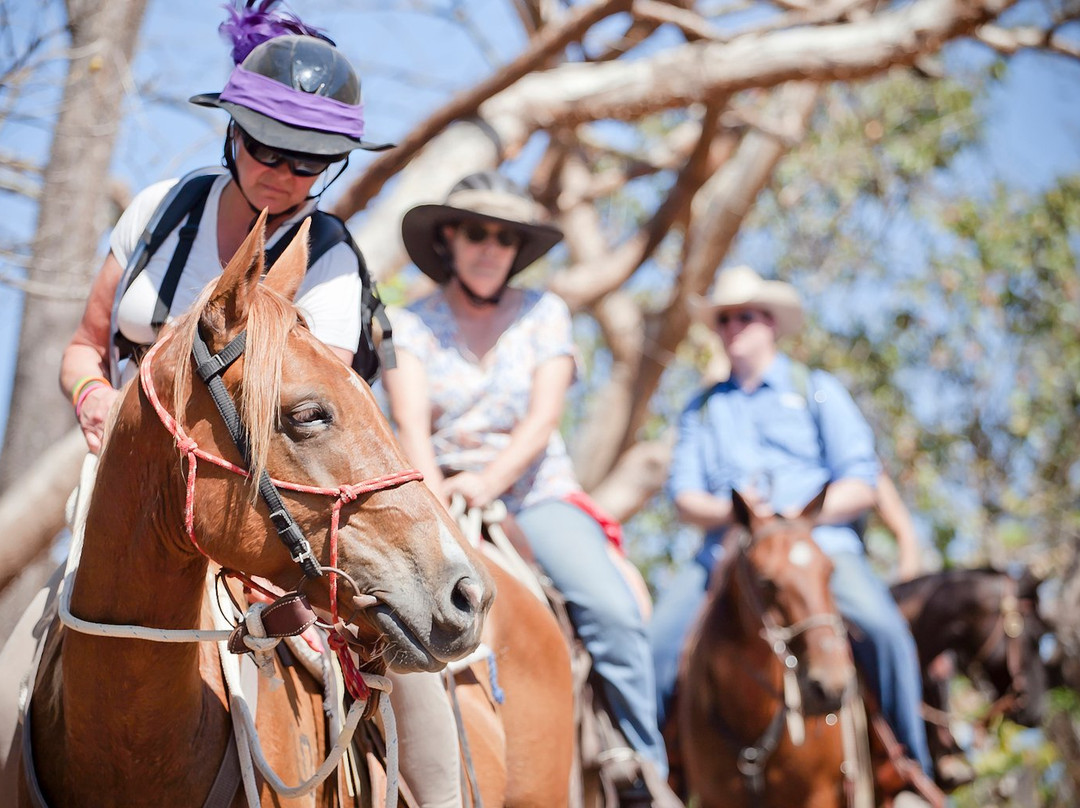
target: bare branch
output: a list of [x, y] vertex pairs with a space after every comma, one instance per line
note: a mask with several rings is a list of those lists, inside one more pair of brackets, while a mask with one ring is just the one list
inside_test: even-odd
[[534, 131], [599, 119], [637, 120], [646, 115], [699, 102], [751, 87], [771, 87], [797, 78], [824, 81], [856, 78], [877, 73], [893, 65], [909, 65], [953, 38], [968, 33], [1012, 4], [1015, 0], [918, 0], [911, 4], [857, 22], [740, 36], [728, 43], [696, 42], [663, 51], [645, 59], [597, 64], [568, 64], [527, 76], [481, 105], [480, 112], [494, 127], [511, 151]]
[[552, 282], [552, 287], [574, 310], [594, 305], [598, 299], [618, 288], [650, 257], [674, 224], [686, 211], [694, 195], [710, 175], [709, 157], [713, 145], [719, 112], [714, 108], [710, 108], [703, 119], [700, 137], [664, 202], [660, 205], [650, 221], [616, 250], [606, 250], [595, 258], [589, 266], [575, 266], [557, 275]]
[[[687, 237], [688, 253], [672, 301], [659, 316], [660, 327], [654, 351], [644, 353], [641, 369], [634, 383], [639, 392], [624, 442], [624, 449], [632, 445], [632, 438], [647, 418], [649, 401], [666, 366], [666, 357], [672, 354], [685, 337], [689, 324], [688, 299], [690, 295], [705, 293], [718, 267], [726, 255], [745, 217], [762, 189], [769, 180], [778, 161], [788, 150], [783, 143], [768, 135], [752, 130], [743, 139], [731, 160], [702, 187], [694, 201], [694, 222]], [[819, 85], [812, 82], [794, 82], [780, 91], [774, 100], [775, 109], [785, 111], [792, 121], [806, 125], [819, 93]]]
[[989, 24], [976, 29], [975, 38], [1002, 54], [1011, 55], [1023, 49], [1037, 49], [1074, 58], [1080, 58], [1080, 43], [1070, 40], [1055, 29], [1041, 29], [1036, 27], [1006, 28], [997, 25]]
[[599, 0], [589, 5], [575, 8], [561, 25], [546, 29], [538, 35], [527, 50], [502, 70], [457, 96], [412, 130], [404, 141], [372, 163], [361, 179], [352, 185], [334, 207], [333, 212], [346, 220], [365, 207], [368, 201], [438, 133], [453, 121], [474, 115], [483, 102], [544, 65], [570, 43], [581, 38], [588, 29], [599, 20], [626, 9], [632, 0]]
[[53, 300], [81, 302], [86, 300], [89, 292], [89, 284], [65, 288], [57, 288], [54, 284], [35, 281], [14, 276], [0, 270], [0, 284], [20, 291], [29, 296], [47, 300]]
[[668, 3], [657, 0], [634, 0], [632, 12], [637, 19], [658, 25], [667, 23], [678, 27], [690, 41], [701, 39], [718, 41], [725, 38], [724, 33], [714, 26], [693, 10], [677, 8]]

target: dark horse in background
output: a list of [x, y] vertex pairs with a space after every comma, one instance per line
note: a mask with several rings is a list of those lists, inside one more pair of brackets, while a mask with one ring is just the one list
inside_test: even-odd
[[[918, 647], [928, 719], [927, 726], [931, 752], [935, 760], [963, 761], [962, 754], [948, 727], [950, 667], [956, 669], [989, 694], [992, 702], [983, 723], [1001, 716], [1027, 727], [1036, 727], [1041, 723], [1047, 691], [1051, 685], [1049, 672], [1040, 654], [1040, 641], [1051, 629], [1039, 615], [1038, 585], [1042, 582], [1027, 569], [1017, 575], [989, 568], [954, 569], [927, 575], [892, 586], [892, 593], [909, 624]], [[939, 785], [947, 789], [961, 785], [950, 772], [938, 770]]]

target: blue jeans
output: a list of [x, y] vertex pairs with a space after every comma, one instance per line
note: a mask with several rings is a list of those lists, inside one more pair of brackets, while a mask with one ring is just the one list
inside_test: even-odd
[[607, 538], [595, 520], [577, 507], [560, 500], [550, 500], [522, 509], [514, 517], [528, 539], [538, 563], [567, 601], [569, 615], [585, 647], [591, 655], [593, 668], [602, 681], [605, 696], [620, 730], [630, 745], [655, 765], [661, 777], [668, 775], [666, 753], [655, 715], [655, 686], [649, 646], [641, 613], [634, 596], [624, 578], [607, 555]]
[[[838, 610], [864, 635], [852, 640], [854, 658], [878, 698], [883, 713], [900, 742], [906, 746], [909, 754], [928, 774], [932, 771], [924, 724], [921, 714], [922, 693], [917, 651], [910, 630], [887, 589], [861, 554], [845, 552], [830, 556], [835, 568], [830, 584]], [[657, 680], [658, 716], [662, 726], [674, 691], [682, 649], [704, 603], [712, 568], [724, 551], [719, 544], [709, 544], [678, 573], [656, 605], [649, 629]]]

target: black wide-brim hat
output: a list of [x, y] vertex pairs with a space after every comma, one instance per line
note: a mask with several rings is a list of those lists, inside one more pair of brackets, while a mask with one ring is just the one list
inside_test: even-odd
[[443, 225], [455, 225], [467, 219], [486, 221], [502, 225], [519, 234], [521, 242], [509, 271], [508, 278], [527, 268], [554, 247], [564, 237], [560, 229], [544, 221], [544, 210], [533, 201], [523, 196], [503, 190], [487, 188], [453, 189], [443, 204], [421, 204], [407, 211], [402, 220], [402, 237], [408, 255], [419, 269], [441, 285], [450, 279], [450, 267], [445, 243], [439, 230]]

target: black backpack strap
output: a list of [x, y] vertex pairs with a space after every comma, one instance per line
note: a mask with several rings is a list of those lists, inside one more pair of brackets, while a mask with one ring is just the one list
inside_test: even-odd
[[159, 289], [151, 321], [151, 325], [156, 332], [164, 325], [168, 317], [173, 299], [199, 227], [212, 182], [203, 182], [205, 178], [192, 182], [192, 186], [198, 183], [198, 189], [201, 193], [196, 197], [185, 222], [178, 235], [178, 242]]
[[193, 171], [184, 176], [169, 190], [148, 222], [131, 255], [115, 294], [112, 310], [111, 326], [112, 340], [109, 353], [110, 376], [114, 385], [119, 385], [119, 361], [131, 355], [136, 347], [120, 335], [117, 320], [117, 313], [121, 300], [137, 276], [142, 272], [150, 258], [158, 249], [171, 232], [180, 224], [201, 197], [204, 202], [214, 181], [224, 172], [220, 169], [211, 168]]
[[[311, 215], [311, 224], [309, 235], [308, 268], [313, 265], [332, 248], [341, 243], [347, 244], [357, 258], [358, 270], [362, 283], [360, 343], [354, 353], [353, 369], [370, 384], [377, 378], [381, 368], [390, 369], [396, 367], [396, 356], [393, 345], [391, 325], [383, 303], [379, 297], [362, 254], [342, 220], [324, 211], [316, 210]], [[302, 220], [284, 233], [266, 253], [266, 267], [272, 266], [299, 231]], [[381, 343], [376, 347], [372, 330], [372, 321], [378, 321], [381, 331]]]

